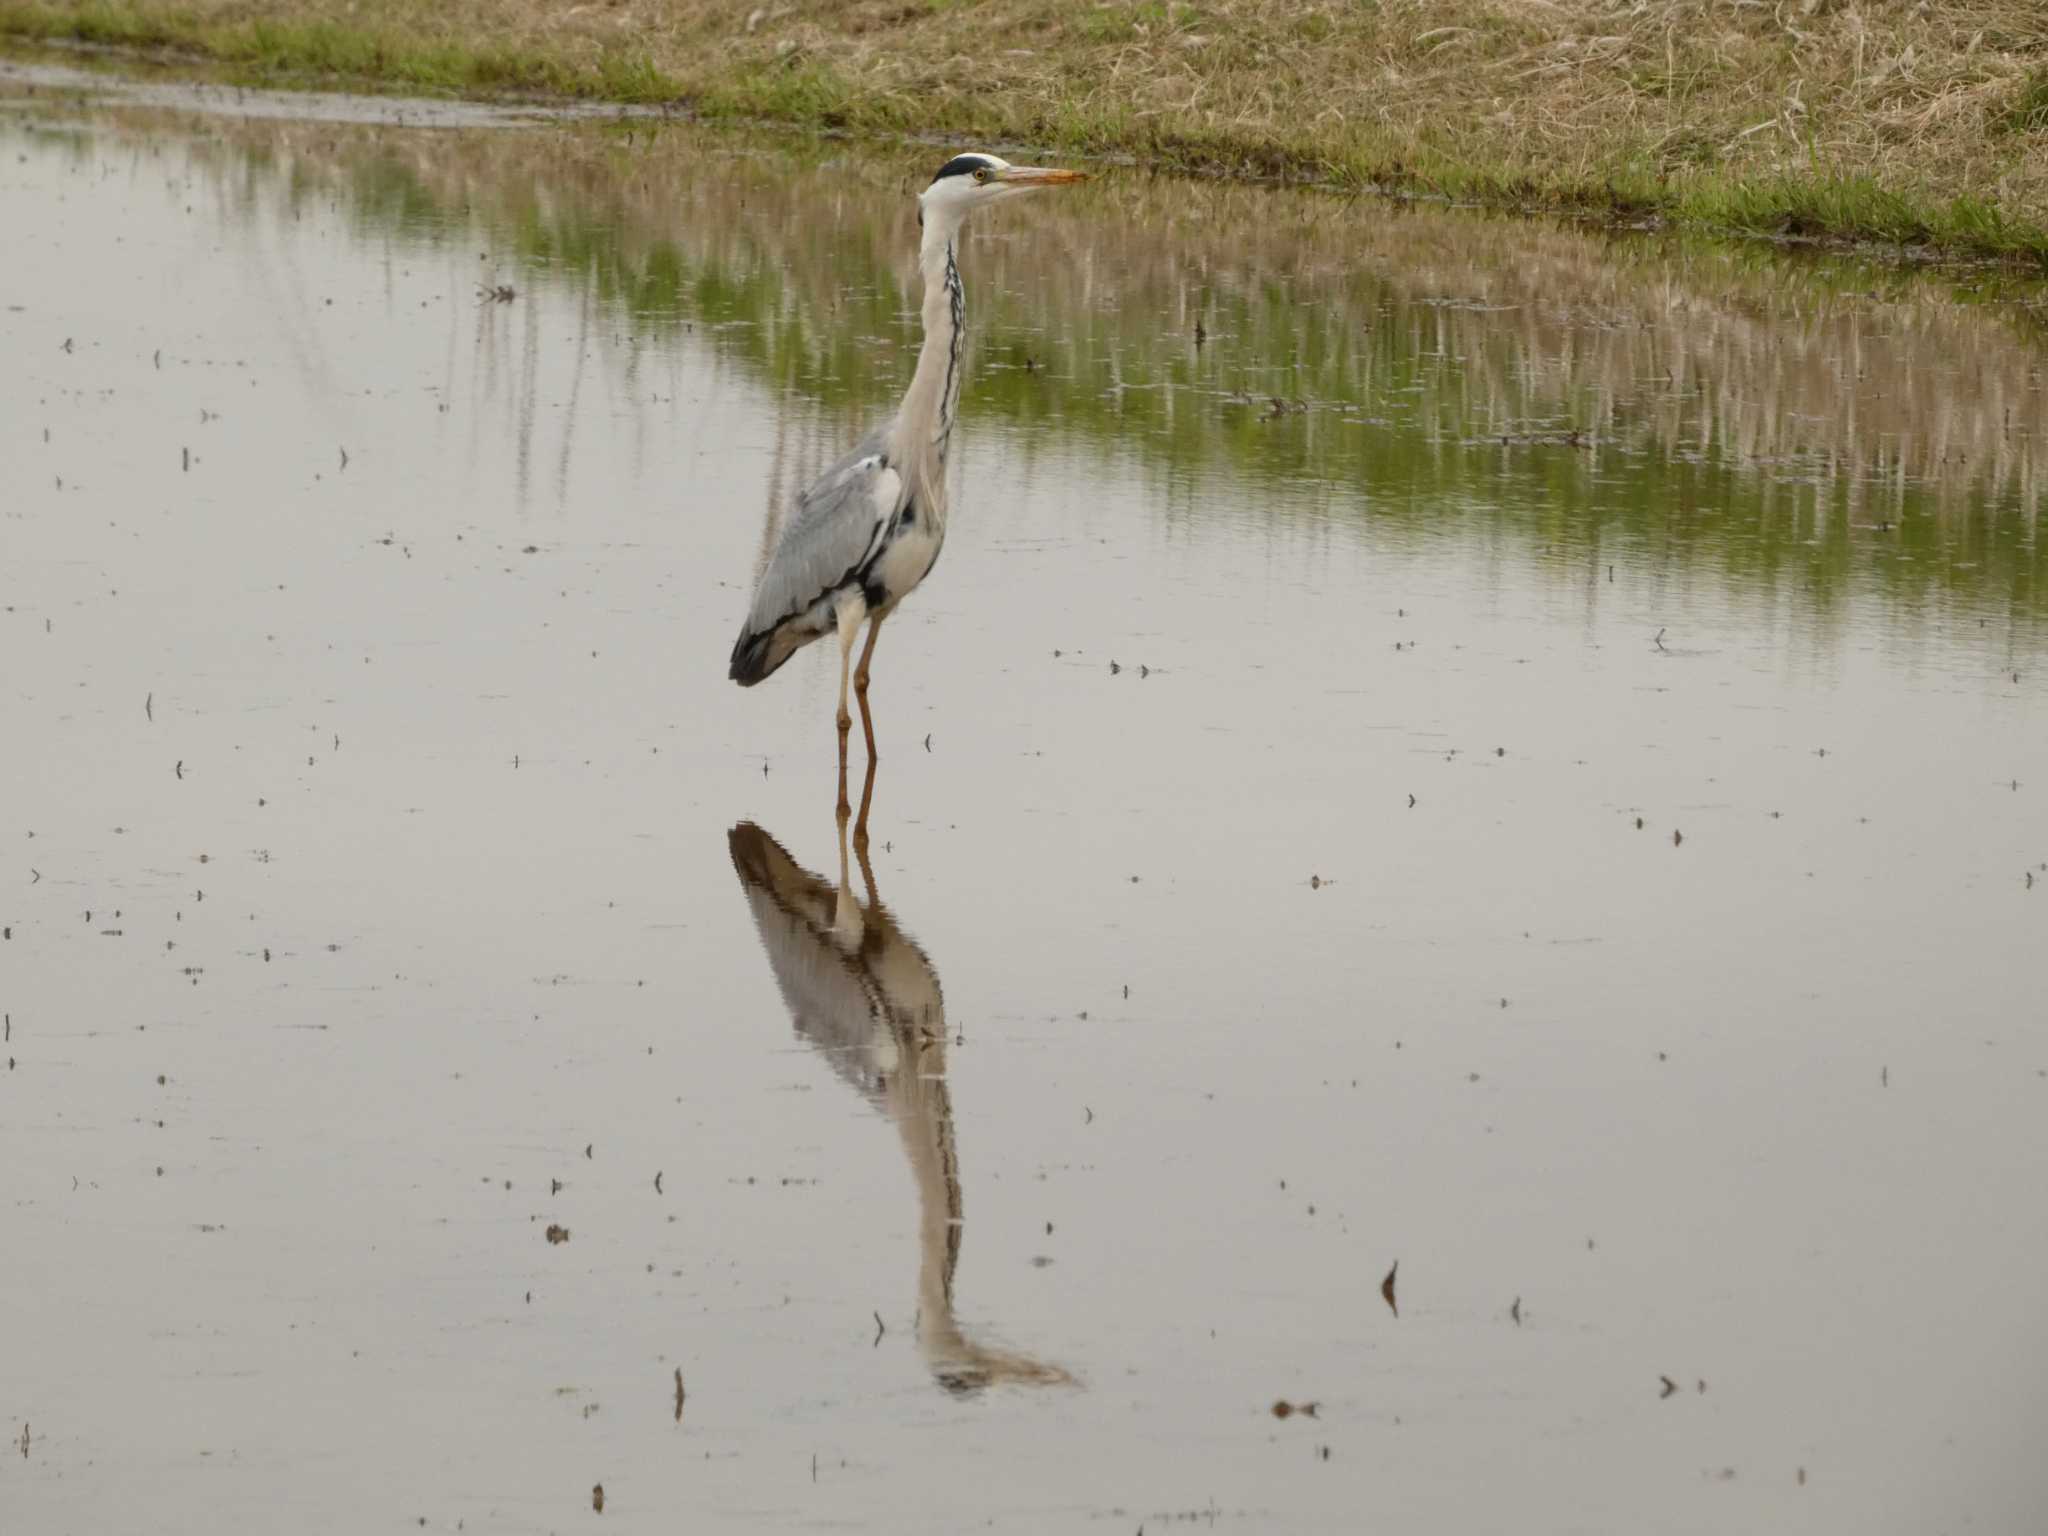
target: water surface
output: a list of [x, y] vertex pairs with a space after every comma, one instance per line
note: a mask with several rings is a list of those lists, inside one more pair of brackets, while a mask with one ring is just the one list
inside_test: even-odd
[[2020, 1531], [2041, 1518], [2048, 1027], [2039, 992], [2048, 898], [2048, 474], [2039, 296], [2010, 282], [1121, 174], [985, 218], [962, 250], [974, 337], [947, 554], [878, 650], [873, 843], [864, 869], [832, 819], [833, 659], [810, 654], [752, 693], [722, 678], [766, 526], [906, 382], [917, 343], [912, 202], [935, 152], [753, 142], [666, 126], [466, 121], [422, 107], [117, 92], [19, 68], [0, 77], [0, 787], [6, 1335], [0, 1501], [21, 1530], [1059, 1530]]

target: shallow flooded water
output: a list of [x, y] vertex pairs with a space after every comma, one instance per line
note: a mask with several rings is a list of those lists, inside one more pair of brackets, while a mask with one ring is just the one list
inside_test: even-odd
[[842, 849], [832, 810], [836, 659], [816, 650], [750, 693], [723, 677], [767, 524], [904, 386], [917, 343], [913, 203], [939, 152], [777, 145], [665, 127], [457, 120], [425, 108], [162, 92], [137, 101], [19, 67], [0, 74], [1, 1159], [6, 1199], [0, 1496], [9, 1530], [1605, 1531], [2022, 1531], [2048, 1510], [2041, 1191], [2048, 1176], [2048, 552], [2048, 360], [2038, 295], [1981, 280], [1123, 174], [985, 216], [961, 250], [973, 339], [947, 554], [876, 653], [872, 868]]

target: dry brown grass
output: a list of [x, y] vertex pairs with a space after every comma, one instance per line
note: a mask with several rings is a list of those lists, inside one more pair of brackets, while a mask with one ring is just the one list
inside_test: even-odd
[[313, 71], [460, 89], [525, 86], [624, 99], [678, 99], [713, 114], [1127, 154], [1176, 167], [1324, 178], [1487, 202], [1648, 213], [1748, 230], [1921, 241], [1966, 250], [2048, 250], [2048, 5], [2034, 0], [1162, 0], [457, 0], [428, 7], [403, 0], [0, 0], [0, 30], [185, 47], [267, 75]]

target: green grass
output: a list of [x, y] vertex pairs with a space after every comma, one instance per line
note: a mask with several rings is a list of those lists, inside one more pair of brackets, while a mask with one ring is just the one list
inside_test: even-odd
[[248, 83], [295, 85], [329, 82], [445, 93], [527, 92], [625, 103], [679, 100], [682, 85], [660, 73], [645, 55], [607, 54], [594, 67], [571, 64], [534, 49], [427, 42], [383, 29], [351, 27], [328, 21], [295, 22], [258, 18], [235, 24], [205, 23], [177, 10], [145, 11], [124, 5], [91, 4], [66, 13], [11, 3], [0, 5], [0, 35], [38, 42], [75, 42], [101, 47], [174, 54], [221, 66]]
[[2006, 132], [2017, 134], [2048, 133], [2048, 65], [2031, 72], [2002, 118], [2000, 125]]

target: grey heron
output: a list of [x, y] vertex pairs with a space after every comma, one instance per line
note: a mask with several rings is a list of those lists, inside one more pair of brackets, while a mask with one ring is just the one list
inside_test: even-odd
[[863, 622], [868, 636], [850, 681], [859, 700], [869, 760], [876, 754], [867, 698], [871, 662], [882, 623], [930, 571], [940, 554], [947, 523], [946, 461], [961, 382], [965, 298], [957, 265], [956, 242], [964, 221], [977, 209], [1028, 191], [1085, 180], [1077, 171], [1013, 165], [989, 153], [962, 153], [947, 161], [919, 197], [923, 341], [911, 381], [896, 412], [803, 491], [763, 567], [730, 661], [729, 678], [747, 687], [767, 679], [801, 647], [836, 631], [842, 655], [837, 722], [840, 777], [839, 812], [847, 813], [845, 778], [850, 723], [847, 694], [853, 647]]
[[848, 873], [845, 816], [839, 817], [839, 883], [808, 873], [765, 831], [744, 821], [729, 831], [729, 851], [796, 1034], [822, 1053], [838, 1076], [897, 1124], [915, 1183], [919, 1208], [918, 1341], [934, 1377], [951, 1392], [968, 1393], [997, 1382], [1045, 1385], [1073, 1384], [1073, 1376], [1059, 1367], [970, 1338], [955, 1317], [954, 1284], [964, 1231], [962, 1190], [953, 1108], [946, 1075], [947, 1025], [939, 979], [928, 957], [879, 900], [866, 854], [859, 855], [868, 901], [855, 898]]

